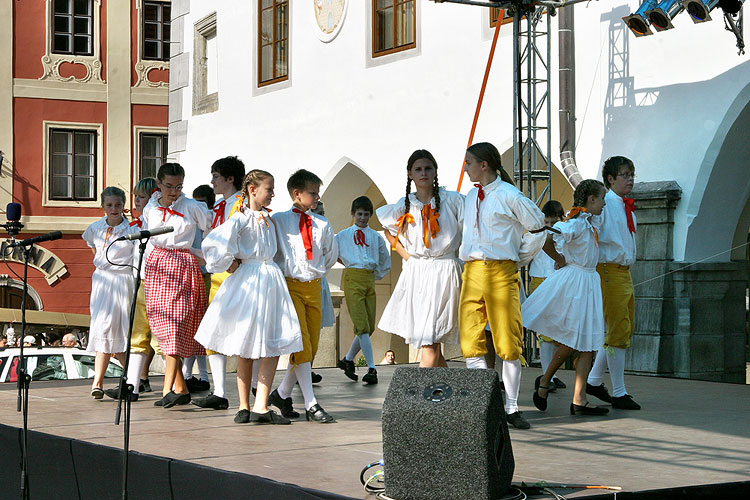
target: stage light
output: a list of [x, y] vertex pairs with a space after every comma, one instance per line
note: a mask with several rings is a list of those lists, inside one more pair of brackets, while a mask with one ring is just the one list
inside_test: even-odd
[[663, 0], [658, 3], [657, 7], [647, 12], [646, 15], [654, 28], [658, 31], [662, 31], [674, 28], [674, 27], [671, 21], [677, 14], [683, 10], [683, 6], [679, 0]]
[[636, 37], [652, 35], [652, 33], [649, 27], [649, 23], [645, 15], [646, 12], [655, 8], [658, 4], [657, 0], [645, 0], [635, 12], [629, 16], [623, 17], [623, 20]]
[[694, 23], [703, 23], [711, 20], [709, 13], [720, 4], [720, 0], [683, 0], [682, 5], [689, 14]]
[[744, 0], [719, 0], [719, 5], [725, 13], [735, 15], [739, 12], [742, 7]]

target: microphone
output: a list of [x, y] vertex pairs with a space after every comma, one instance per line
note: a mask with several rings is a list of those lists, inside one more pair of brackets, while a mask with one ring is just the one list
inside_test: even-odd
[[20, 223], [21, 213], [21, 204], [12, 202], [14, 203], [8, 203], [6, 208], [7, 224], [0, 224], [0, 227], [5, 228], [12, 240], [23, 229], [24, 225]]
[[62, 238], [62, 231], [53, 231], [53, 232], [19, 241], [13, 242], [8, 245], [9, 247], [26, 246], [33, 245], [38, 243], [60, 239]]
[[150, 230], [144, 230], [124, 236], [120, 237], [115, 241], [122, 241], [126, 240], [128, 241], [144, 239], [174, 231], [174, 228], [171, 226], [164, 226], [166, 227], [161, 227]]

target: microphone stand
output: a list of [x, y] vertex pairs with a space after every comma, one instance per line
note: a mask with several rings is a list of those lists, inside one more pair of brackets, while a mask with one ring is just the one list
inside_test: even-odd
[[119, 426], [123, 400], [125, 404], [124, 414], [125, 420], [123, 431], [124, 438], [123, 447], [122, 478], [122, 500], [127, 500], [128, 495], [127, 482], [129, 459], [129, 448], [131, 413], [131, 396], [134, 390], [134, 386], [127, 383], [127, 377], [130, 359], [131, 345], [133, 326], [139, 288], [141, 283], [141, 270], [146, 247], [149, 237], [140, 240], [138, 265], [136, 271], [135, 286], [129, 318], [129, 327], [127, 339], [128, 350], [126, 350], [122, 376], [120, 377], [119, 390], [119, 396], [114, 423]]
[[23, 424], [23, 429], [21, 443], [21, 500], [29, 500], [28, 457], [28, 406], [29, 392], [31, 377], [27, 372], [26, 367], [26, 360], [24, 354], [24, 344], [26, 325], [26, 304], [28, 289], [28, 266], [32, 245], [28, 245], [23, 251], [24, 257], [23, 294], [21, 305], [21, 313], [22, 321], [20, 343], [19, 361], [16, 369], [18, 390], [17, 405], [17, 411], [22, 412]]

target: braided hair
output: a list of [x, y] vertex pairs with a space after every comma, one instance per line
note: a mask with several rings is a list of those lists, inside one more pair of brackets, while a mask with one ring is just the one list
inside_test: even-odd
[[[574, 207], [585, 207], [589, 196], [597, 196], [607, 190], [602, 182], [595, 179], [585, 179], [576, 188], [574, 192]], [[579, 214], [575, 214], [570, 218], [575, 218]]]
[[245, 204], [249, 197], [249, 185], [258, 186], [265, 180], [269, 178], [273, 178], [272, 174], [266, 171], [258, 169], [254, 169], [247, 173], [242, 180], [241, 197], [239, 208], [240, 211], [244, 212]]
[[411, 179], [408, 175], [415, 162], [421, 159], [425, 159], [431, 162], [435, 169], [435, 177], [433, 185], [433, 196], [435, 200], [435, 212], [440, 212], [440, 202], [438, 176], [437, 174], [438, 166], [434, 157], [428, 150], [417, 150], [412, 153], [407, 162], [407, 177], [406, 192], [404, 206], [404, 213], [408, 213], [410, 208], [410, 200], [409, 196], [411, 192]]
[[496, 171], [503, 181], [515, 186], [513, 179], [505, 170], [502, 165], [501, 156], [499, 152], [495, 146], [487, 142], [481, 142], [473, 144], [467, 148], [467, 152], [469, 153], [480, 161], [484, 161], [488, 163], [489, 167]]

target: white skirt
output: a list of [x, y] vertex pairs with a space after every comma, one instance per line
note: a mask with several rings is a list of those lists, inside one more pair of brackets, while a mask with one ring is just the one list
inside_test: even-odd
[[125, 352], [127, 348], [127, 335], [129, 327], [129, 320], [130, 306], [133, 298], [134, 282], [133, 273], [129, 271], [121, 272], [115, 272], [96, 269], [92, 276], [92, 285], [90, 299], [90, 325], [87, 351], [113, 354]]
[[228, 356], [236, 355], [249, 359], [257, 359], [295, 353], [303, 350], [301, 328], [283, 275], [278, 266], [271, 261], [248, 260], [243, 262], [236, 271], [224, 280], [208, 307], [195, 336], [195, 340], [207, 348]]
[[569, 263], [546, 278], [524, 302], [521, 307], [523, 325], [530, 330], [540, 332], [558, 342], [579, 351], [596, 351], [602, 348], [604, 341], [605, 322], [604, 321], [600, 277], [594, 268], [586, 268]]
[[458, 312], [461, 284], [461, 263], [456, 259], [421, 259], [413, 256], [404, 262], [397, 284], [384, 310], [378, 326], [382, 330], [401, 336], [406, 343], [418, 347], [438, 343], [457, 344], [459, 327]]
[[321, 327], [330, 327], [335, 326], [335, 316], [329, 285], [326, 278], [321, 278], [321, 304], [322, 314]]

